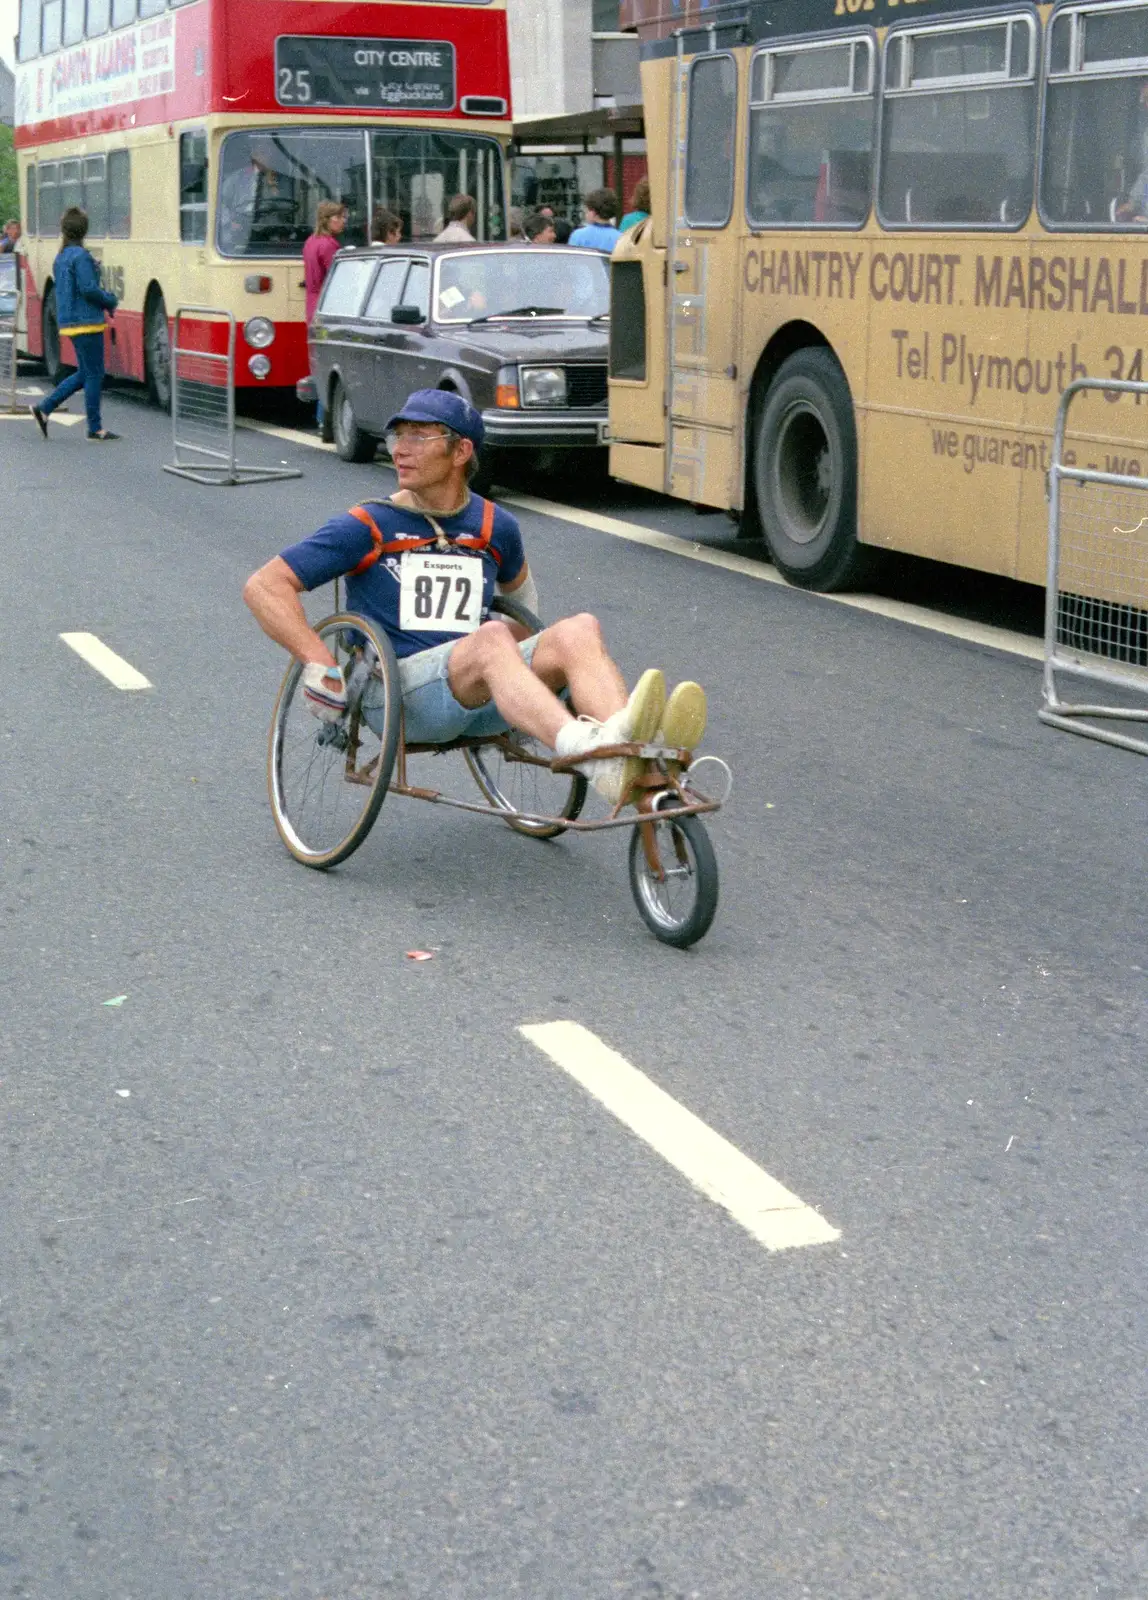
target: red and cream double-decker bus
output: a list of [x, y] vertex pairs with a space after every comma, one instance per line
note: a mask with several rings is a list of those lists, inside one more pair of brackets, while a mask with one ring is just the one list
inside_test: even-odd
[[106, 349], [109, 372], [144, 380], [158, 404], [170, 397], [169, 326], [177, 305], [211, 306], [233, 312], [241, 329], [236, 358], [236, 384], [287, 387], [308, 371], [301, 253], [321, 200], [342, 200], [349, 210], [345, 244], [364, 243], [380, 207], [399, 214], [407, 240], [434, 237], [456, 192], [476, 198], [479, 237], [503, 237], [505, 229], [504, 151], [510, 132], [510, 82], [504, 0], [185, 0], [21, 0], [17, 74], [16, 140], [25, 219], [26, 348], [55, 371], [71, 352], [59, 336], [52, 277], [62, 211], [81, 204], [89, 216], [88, 245], [99, 260], [106, 285], [121, 298]]

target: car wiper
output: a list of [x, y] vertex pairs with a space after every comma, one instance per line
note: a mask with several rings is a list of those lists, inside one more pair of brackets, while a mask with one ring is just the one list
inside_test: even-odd
[[498, 311], [470, 319], [469, 326], [490, 322], [494, 320], [524, 316], [561, 315], [565, 314], [564, 308], [560, 307], [532, 305], [528, 305], [517, 308]]

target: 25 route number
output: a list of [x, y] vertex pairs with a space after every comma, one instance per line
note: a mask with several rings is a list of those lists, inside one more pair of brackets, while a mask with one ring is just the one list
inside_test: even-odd
[[312, 98], [311, 76], [310, 69], [305, 68], [293, 69], [286, 67], [280, 67], [278, 73], [279, 80], [278, 95], [279, 103], [296, 103], [305, 104], [310, 102]]

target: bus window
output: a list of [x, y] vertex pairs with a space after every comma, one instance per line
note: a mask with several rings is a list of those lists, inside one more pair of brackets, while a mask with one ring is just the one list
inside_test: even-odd
[[733, 200], [734, 164], [734, 138], [737, 92], [737, 68], [732, 56], [702, 56], [693, 61], [690, 72], [684, 207], [686, 221], [693, 226], [722, 227], [731, 219]]
[[35, 164], [30, 164], [26, 170], [26, 185], [25, 228], [28, 233], [33, 236], [38, 233], [37, 191], [37, 176]]
[[183, 242], [202, 244], [207, 240], [207, 137], [203, 130], [180, 134], [179, 192], [180, 236]]
[[83, 187], [80, 159], [59, 162], [59, 202], [61, 214], [71, 208], [83, 206]]
[[493, 141], [471, 136], [404, 130], [371, 133], [372, 206], [390, 209], [402, 218], [404, 241], [431, 240], [444, 228], [446, 208], [454, 194], [467, 193], [475, 199], [477, 212], [476, 237], [479, 241], [504, 237], [506, 209], [503, 196], [501, 152]]
[[85, 158], [83, 162], [83, 204], [89, 220], [89, 234], [98, 238], [107, 235], [108, 214], [105, 158], [100, 155]]
[[166, 9], [166, 0], [139, 0], [138, 10], [140, 18], [145, 18], [160, 14]]
[[217, 246], [225, 256], [301, 255], [304, 241], [314, 229], [317, 206], [321, 200], [339, 200], [348, 206], [348, 222], [343, 238], [346, 245], [365, 242], [366, 192], [366, 152], [363, 132], [327, 130], [299, 132], [276, 129], [260, 129], [229, 134], [223, 143], [217, 225]]
[[1148, 6], [1099, 14], [1085, 8], [1058, 13], [1051, 29], [1043, 138], [1040, 202], [1042, 218], [1050, 227], [1144, 229], [1148, 224]]
[[110, 25], [110, 15], [111, 7], [110, 0], [88, 0], [86, 26], [87, 38], [96, 38], [106, 33]]
[[64, 46], [71, 46], [81, 41], [84, 36], [85, 14], [85, 0], [64, 0], [62, 42]]
[[130, 155], [126, 149], [109, 153], [107, 160], [107, 179], [109, 222], [108, 231], [111, 238], [129, 238], [131, 231]]
[[50, 237], [57, 231], [61, 209], [58, 200], [57, 177], [57, 166], [54, 162], [39, 165], [37, 172], [38, 190], [38, 232], [41, 237]]
[[117, 28], [128, 25], [136, 19], [136, 0], [112, 0], [112, 27]]
[[754, 227], [819, 224], [860, 226], [869, 212], [874, 124], [874, 45], [869, 35], [851, 40], [758, 53], [751, 65], [750, 148], [746, 213]]
[[886, 38], [879, 196], [880, 219], [889, 227], [1020, 227], [1031, 209], [1034, 165], [1035, 59], [1035, 20], [1027, 15], [991, 24], [971, 23], [892, 33]]
[[39, 53], [41, 41], [42, 21], [41, 0], [21, 0], [19, 18], [19, 30], [17, 42], [17, 60], [22, 61], [32, 59]]
[[44, 0], [42, 20], [41, 49], [44, 54], [60, 49], [62, 35], [62, 20], [63, 0]]

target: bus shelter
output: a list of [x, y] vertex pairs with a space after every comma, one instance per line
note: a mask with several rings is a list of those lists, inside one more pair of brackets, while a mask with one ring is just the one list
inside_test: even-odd
[[[569, 213], [584, 194], [597, 187], [612, 187], [617, 195], [619, 218], [625, 213], [633, 186], [645, 173], [645, 129], [642, 105], [607, 107], [556, 116], [524, 118], [514, 121], [510, 154], [512, 165], [512, 198], [526, 195], [530, 210], [549, 203], [559, 214]], [[605, 182], [605, 161], [611, 159], [610, 183]]]

